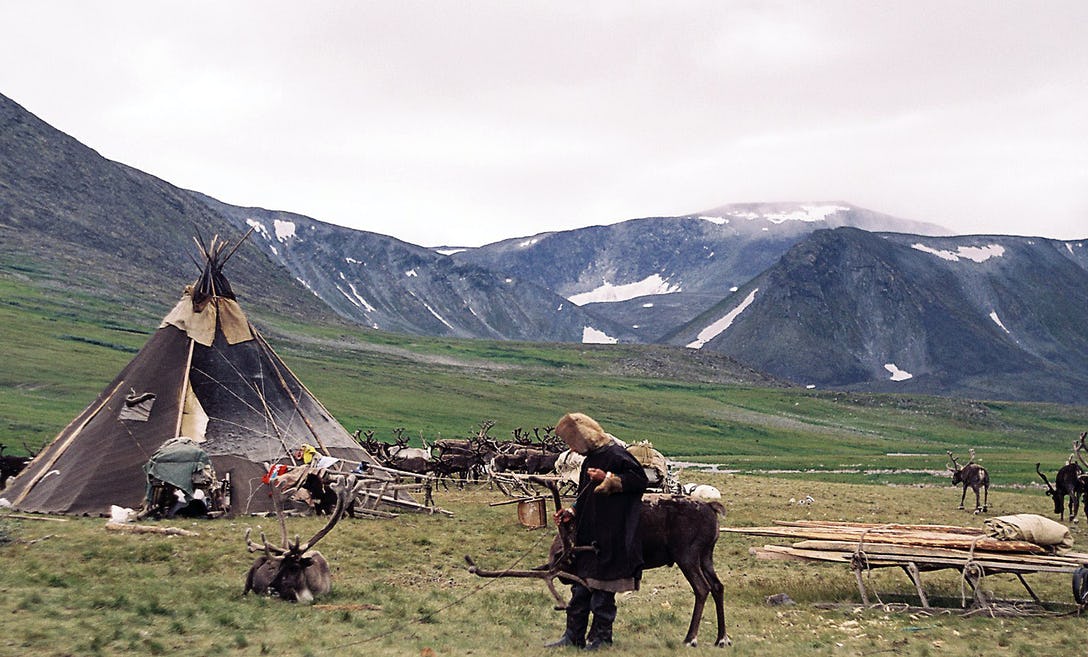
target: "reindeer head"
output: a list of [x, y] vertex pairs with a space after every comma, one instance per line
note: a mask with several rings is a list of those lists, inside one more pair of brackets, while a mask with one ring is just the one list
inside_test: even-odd
[[1049, 481], [1045, 474], [1041, 472], [1040, 463], [1036, 463], [1036, 471], [1047, 487], [1046, 494], [1052, 498], [1055, 508], [1053, 513], [1060, 514], [1063, 512], [1062, 503], [1063, 505], [1062, 497], [1055, 488]]
[[963, 468], [958, 463], [951, 451], [946, 451], [952, 463], [946, 464], [946, 468], [952, 475], [952, 483], [955, 484], [961, 483], [963, 476]]

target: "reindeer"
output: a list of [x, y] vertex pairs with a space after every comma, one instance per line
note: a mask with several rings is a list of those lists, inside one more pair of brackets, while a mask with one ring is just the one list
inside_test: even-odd
[[1036, 471], [1047, 486], [1046, 494], [1052, 498], [1054, 503], [1054, 512], [1059, 515], [1060, 519], [1064, 520], [1065, 506], [1065, 498], [1068, 497], [1068, 507], [1070, 515], [1070, 521], [1074, 523], [1078, 522], [1077, 514], [1079, 509], [1080, 501], [1085, 492], [1084, 483], [1081, 478], [1083, 474], [1082, 468], [1076, 462], [1070, 462], [1058, 470], [1055, 479], [1056, 487], [1051, 484], [1045, 475], [1041, 472], [1040, 463], [1036, 463]]
[[[726, 512], [721, 502], [706, 502], [689, 497], [667, 494], [647, 494], [643, 496], [637, 537], [641, 542], [645, 569], [677, 565], [691, 586], [695, 599], [688, 631], [684, 640], [685, 645], [697, 647], [697, 637], [707, 597], [714, 596], [718, 632], [715, 645], [722, 648], [733, 644], [726, 631], [724, 608], [724, 588], [714, 569], [713, 552], [719, 533], [718, 517]], [[558, 524], [558, 533], [551, 546], [547, 563], [535, 569], [524, 571], [509, 570], [491, 571], [480, 569], [469, 556], [465, 556], [470, 572], [482, 577], [521, 577], [543, 579], [557, 602], [556, 610], [565, 609], [566, 603], [555, 588], [554, 581], [586, 583], [571, 571], [575, 553], [596, 548], [575, 545], [575, 529], [573, 521]], [[547, 486], [551, 490], [557, 511], [561, 506], [557, 483], [534, 478], [534, 482]]]
[[[1082, 432], [1078, 441], [1073, 442], [1073, 451], [1067, 460], [1067, 464], [1059, 470], [1056, 479], [1057, 488], [1053, 487], [1043, 476], [1048, 488], [1047, 494], [1055, 498], [1055, 513], [1059, 514], [1061, 519], [1064, 519], [1064, 511], [1061, 499], [1064, 495], [1069, 495], [1070, 520], [1075, 523], [1079, 521], [1076, 517], [1079, 503], [1082, 497], [1088, 514], [1088, 468], [1088, 464], [1082, 452], [1088, 449], [1085, 443], [1088, 432]], [[1037, 473], [1040, 465], [1037, 464]]]
[[[946, 466], [952, 474], [952, 485], [961, 484], [963, 488], [959, 509], [963, 510], [967, 491], [969, 487], [973, 490], [976, 498], [976, 507], [974, 513], [986, 512], [988, 507], [988, 489], [990, 484], [988, 472], [981, 465], [974, 463], [975, 449], [970, 449], [969, 463], [965, 466], [960, 466], [951, 451], [946, 451], [952, 463]], [[983, 497], [980, 505], [979, 489], [983, 489]]]
[[251, 590], [258, 594], [270, 594], [292, 602], [311, 603], [316, 596], [328, 594], [331, 590], [332, 582], [331, 570], [327, 561], [321, 553], [312, 548], [331, 531], [343, 515], [347, 501], [354, 498], [357, 491], [354, 478], [339, 481], [335, 486], [337, 497], [336, 507], [325, 526], [304, 543], [296, 536], [293, 544], [288, 541], [283, 511], [277, 504], [277, 517], [280, 523], [282, 548], [271, 545], [262, 531], [261, 537], [262, 545], [258, 545], [250, 539], [251, 529], [247, 528], [244, 536], [249, 553], [264, 551], [252, 564], [247, 574], [243, 596]]
[[[8, 447], [4, 444], [0, 444], [0, 491], [4, 488], [8, 479], [17, 476], [29, 463], [36, 454], [28, 449], [29, 456], [21, 456], [3, 455], [3, 451]], [[23, 446], [26, 447], [25, 441]]]

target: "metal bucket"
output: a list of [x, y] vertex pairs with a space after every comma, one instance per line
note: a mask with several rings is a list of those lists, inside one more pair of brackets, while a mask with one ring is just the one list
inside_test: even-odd
[[547, 509], [545, 497], [540, 497], [522, 500], [517, 504], [518, 518], [520, 524], [528, 528], [533, 529], [543, 528], [547, 526]]

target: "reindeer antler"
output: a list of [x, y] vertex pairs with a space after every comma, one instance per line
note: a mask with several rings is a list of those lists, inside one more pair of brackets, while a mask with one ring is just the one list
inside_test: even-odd
[[261, 545], [254, 543], [250, 538], [252, 528], [247, 528], [245, 532], [245, 539], [248, 551], [252, 553], [263, 550], [270, 558], [273, 554], [280, 555], [286, 554], [287, 550], [284, 548], [279, 548], [268, 543], [265, 533], [261, 531]]
[[955, 467], [954, 468], [951, 466], [946, 464], [947, 469], [954, 472], [960, 468], [959, 464], [953, 454], [950, 450], [946, 450], [946, 452]]
[[1049, 492], [1053, 492], [1055, 490], [1051, 484], [1044, 473], [1040, 470], [1040, 463], [1036, 463], [1036, 471], [1042, 479], [1046, 485]]
[[1085, 440], [1088, 435], [1088, 432], [1083, 432], [1080, 436], [1079, 441], [1074, 442], [1073, 446], [1074, 448], [1074, 454], [1083, 466], [1088, 470], [1088, 463], [1082, 453], [1082, 452], [1088, 448], [1085, 444]]
[[357, 493], [356, 478], [351, 476], [346, 480], [341, 480], [332, 486], [337, 494], [337, 503], [334, 511], [326, 525], [309, 539], [304, 546], [300, 546], [297, 535], [294, 548], [301, 554], [313, 548], [316, 543], [329, 533], [338, 522], [344, 513], [349, 493]]

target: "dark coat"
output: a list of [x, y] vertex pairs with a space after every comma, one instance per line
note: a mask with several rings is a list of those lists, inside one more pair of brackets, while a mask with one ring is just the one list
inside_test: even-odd
[[[625, 449], [614, 442], [588, 452], [582, 466], [580, 480], [582, 486], [575, 504], [576, 544], [580, 546], [597, 545], [597, 551], [579, 552], [575, 558], [575, 573], [590, 583], [591, 587], [618, 591], [636, 589], [641, 575], [643, 560], [641, 544], [637, 537], [642, 495], [649, 483], [642, 465]], [[595, 493], [597, 482], [592, 482], [587, 473], [588, 468], [597, 468], [617, 475], [622, 483], [622, 491], [609, 494]]]

